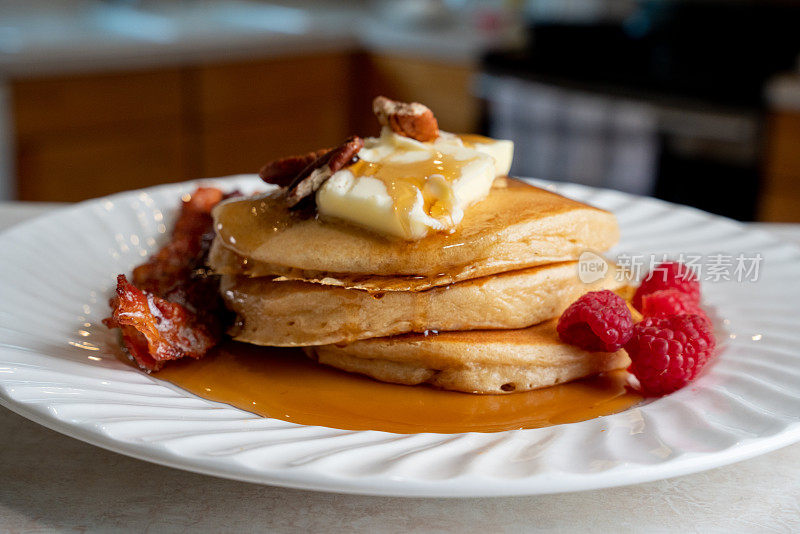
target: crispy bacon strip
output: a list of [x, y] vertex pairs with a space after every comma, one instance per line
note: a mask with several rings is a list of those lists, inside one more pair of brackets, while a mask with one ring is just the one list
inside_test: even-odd
[[166, 361], [185, 357], [200, 358], [221, 339], [229, 315], [219, 294], [219, 279], [206, 268], [205, 263], [214, 234], [211, 210], [219, 202], [230, 196], [215, 188], [198, 188], [183, 204], [170, 241], [146, 262], [133, 270], [133, 284], [123, 275], [118, 276], [116, 296], [111, 299], [112, 316], [103, 322], [110, 328], [121, 328], [125, 346], [138, 365], [149, 372], [159, 370]]
[[109, 328], [121, 328], [124, 343], [130, 354], [139, 366], [148, 371], [156, 371], [162, 368], [166, 361], [179, 359], [185, 357], [200, 358], [219, 341], [219, 335], [216, 335], [191, 312], [182, 305], [165, 300], [148, 292], [140, 290], [128, 281], [125, 275], [119, 275], [117, 279], [116, 295], [111, 301], [113, 311], [112, 317], [104, 321]]
[[174, 289], [177, 284], [185, 283], [194, 269], [204, 266], [204, 258], [214, 234], [212, 224], [211, 209], [226, 197], [220, 189], [200, 187], [182, 205], [180, 214], [175, 224], [170, 241], [164, 246], [145, 263], [134, 269], [132, 279], [134, 285], [146, 291], [162, 296]]

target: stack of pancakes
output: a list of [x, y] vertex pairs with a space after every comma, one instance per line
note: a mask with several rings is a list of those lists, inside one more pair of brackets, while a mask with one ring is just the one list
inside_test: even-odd
[[619, 229], [612, 214], [510, 178], [497, 178], [488, 197], [469, 209], [453, 234], [436, 233], [418, 241], [409, 242], [383, 237], [355, 227], [326, 221], [287, 209], [276, 197], [267, 195], [225, 202], [214, 209], [216, 236], [210, 253], [210, 266], [222, 276], [221, 290], [227, 305], [239, 316], [231, 335], [238, 341], [267, 346], [300, 347], [319, 362], [386, 381], [405, 384], [429, 383], [442, 388], [475, 393], [500, 393], [535, 389], [626, 366], [626, 353], [589, 353], [559, 341], [555, 328], [557, 318], [570, 303], [589, 290], [615, 289], [620, 285], [612, 269], [603, 277], [587, 285], [579, 280], [576, 260], [585, 251], [604, 252], [616, 243]]

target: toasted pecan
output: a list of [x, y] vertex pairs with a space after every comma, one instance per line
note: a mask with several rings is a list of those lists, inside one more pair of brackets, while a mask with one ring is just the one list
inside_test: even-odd
[[321, 187], [323, 183], [335, 173], [353, 163], [359, 151], [364, 145], [363, 139], [357, 136], [352, 136], [339, 146], [327, 152], [301, 171], [287, 187], [285, 194], [286, 203], [290, 207], [294, 207], [301, 201], [315, 192]]
[[392, 100], [383, 96], [377, 96], [373, 102], [373, 111], [381, 125], [390, 127], [395, 133], [423, 142], [434, 141], [439, 135], [439, 129], [437, 120], [431, 110], [422, 104], [414, 102], [406, 103]]
[[360, 149], [364, 146], [363, 139], [357, 136], [351, 136], [340, 145], [332, 149], [322, 149], [302, 155], [278, 159], [264, 165], [258, 174], [265, 182], [279, 186], [288, 206], [293, 207], [317, 190], [331, 175], [354, 162]]
[[263, 166], [259, 172], [259, 176], [267, 183], [277, 185], [281, 187], [288, 187], [300, 173], [310, 165], [329, 152], [331, 148], [325, 148], [302, 155], [293, 156], [279, 159], [272, 161]]

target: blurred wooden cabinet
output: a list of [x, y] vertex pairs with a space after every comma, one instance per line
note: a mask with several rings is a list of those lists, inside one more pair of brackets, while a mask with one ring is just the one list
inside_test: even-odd
[[371, 113], [371, 98], [379, 93], [398, 99], [423, 101], [435, 110], [442, 129], [472, 132], [477, 120], [477, 107], [469, 93], [473, 69], [404, 57], [371, 55], [360, 53], [328, 53], [254, 61], [195, 65], [152, 70], [13, 80], [11, 84], [19, 199], [27, 200], [80, 200], [122, 190], [199, 177], [255, 172], [269, 159], [334, 145], [353, 133], [373, 135], [379, 130]]
[[764, 176], [759, 213], [759, 219], [765, 221], [800, 222], [800, 112], [781, 111], [772, 114], [767, 123], [767, 135]]
[[178, 70], [24, 80], [12, 82], [12, 115], [15, 125], [16, 165], [19, 197], [24, 200], [78, 200], [120, 190], [121, 183], [130, 188], [183, 177], [183, 163], [185, 159], [185, 141], [181, 128], [182, 106], [182, 76]]
[[268, 159], [336, 144], [352, 131], [348, 101], [351, 60], [349, 54], [327, 54], [252, 62], [206, 65], [151, 71], [18, 80], [11, 82], [19, 198], [26, 200], [79, 200], [121, 190], [198, 177], [257, 171]]
[[[404, 101], [418, 101], [424, 103], [434, 111], [441, 128], [445, 131], [471, 133], [477, 131], [479, 116], [478, 102], [472, 91], [473, 78], [477, 70], [476, 66], [461, 63], [457, 64], [400, 55], [376, 54], [365, 54], [360, 61], [360, 70], [363, 74], [363, 83], [360, 87], [362, 100], [371, 101], [372, 97], [382, 94], [391, 98]], [[373, 134], [375, 127], [371, 109], [366, 106], [367, 115], [361, 118], [367, 123], [360, 126]]]
[[270, 159], [338, 144], [352, 132], [351, 109], [348, 100], [352, 61], [349, 54], [328, 55], [226, 65], [209, 65], [198, 68], [193, 74], [197, 91], [197, 114], [202, 166], [201, 175], [216, 176], [233, 173], [255, 172]]
[[122, 190], [143, 187], [188, 178], [185, 170], [188, 150], [186, 140], [178, 128], [170, 123], [149, 131], [126, 132], [119, 130], [102, 130], [94, 132], [81, 132], [63, 136], [27, 139], [19, 142], [17, 163], [19, 181], [18, 188], [20, 200], [44, 200], [75, 201], [108, 194]]

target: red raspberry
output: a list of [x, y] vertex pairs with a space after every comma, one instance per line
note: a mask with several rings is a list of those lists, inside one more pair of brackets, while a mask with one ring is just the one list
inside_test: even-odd
[[571, 304], [560, 317], [557, 328], [560, 338], [565, 342], [589, 351], [615, 352], [621, 348], [629, 339], [633, 331], [633, 322], [630, 311], [622, 298], [608, 290], [587, 293]]
[[668, 394], [681, 388], [694, 379], [710, 358], [715, 348], [715, 339], [710, 321], [704, 315], [690, 314], [667, 317], [648, 317], [636, 325], [632, 336], [625, 346], [632, 363], [628, 370], [638, 378], [643, 393], [648, 396], [658, 396]]
[[637, 310], [642, 311], [642, 297], [659, 290], [674, 289], [686, 294], [692, 302], [699, 303], [700, 299], [700, 284], [694, 272], [683, 264], [678, 262], [664, 262], [653, 269], [642, 282], [634, 295], [632, 303]]
[[664, 317], [673, 315], [692, 314], [704, 315], [704, 312], [698, 304], [692, 300], [690, 296], [676, 289], [666, 289], [657, 291], [642, 296], [642, 307], [641, 312], [646, 317]]

